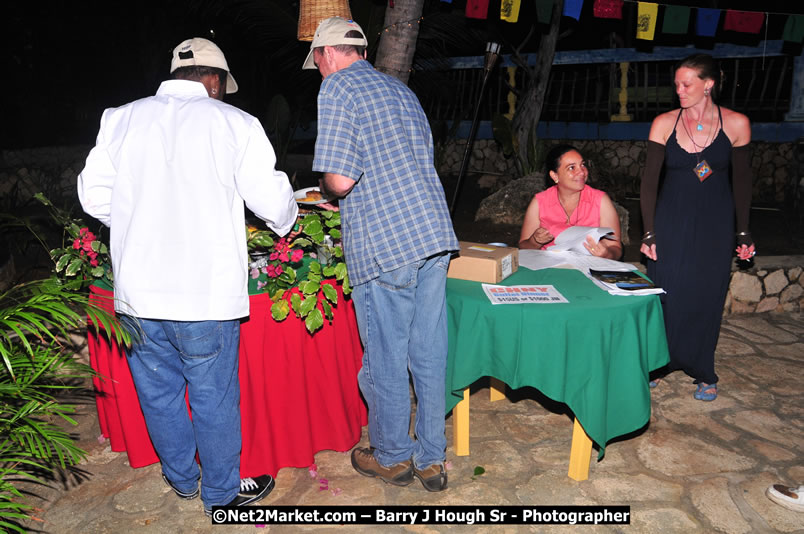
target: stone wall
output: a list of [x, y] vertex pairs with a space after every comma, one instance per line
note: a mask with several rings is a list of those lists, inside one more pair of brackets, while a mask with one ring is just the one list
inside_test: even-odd
[[782, 256], [756, 257], [754, 266], [747, 271], [733, 270], [725, 307], [724, 314], [779, 312], [798, 312], [804, 310], [804, 256]]
[[77, 202], [76, 187], [77, 176], [83, 168], [90, 146], [63, 146], [16, 150], [0, 150], [0, 198], [8, 199], [1, 204], [10, 208], [16, 201], [16, 207], [23, 205], [37, 192], [42, 192], [56, 203], [62, 201]]
[[[0, 198], [15, 191], [23, 195], [39, 191], [55, 196], [65, 194], [74, 188], [77, 175], [83, 167], [90, 146], [64, 146], [17, 150], [0, 150]], [[645, 157], [645, 141], [570, 140], [582, 153], [592, 164], [590, 182], [617, 197], [637, 193]], [[793, 155], [793, 143], [754, 142], [753, 146], [754, 202], [780, 203], [785, 201], [794, 176], [798, 176], [798, 159]], [[503, 185], [517, 176], [512, 158], [505, 158], [494, 140], [482, 139], [474, 143], [468, 169], [469, 173], [487, 175], [484, 179], [489, 184], [499, 181]], [[440, 174], [458, 174], [465, 149], [465, 141], [459, 140], [438, 148], [436, 152]], [[548, 147], [560, 141], [546, 141]]]
[[[584, 157], [590, 162], [590, 183], [608, 192], [615, 198], [637, 194], [646, 155], [646, 141], [578, 140], [546, 140], [547, 147], [564, 141], [577, 147]], [[753, 201], [773, 204], [784, 202], [794, 180], [800, 180], [798, 159], [804, 159], [804, 154], [794, 158], [793, 143], [752, 142], [753, 197]], [[484, 140], [475, 141], [467, 172], [484, 175], [484, 180], [493, 182], [496, 175], [505, 183], [518, 176], [512, 158], [504, 158], [495, 140]], [[465, 150], [465, 140], [458, 140], [437, 149], [439, 172], [443, 174], [458, 174]]]

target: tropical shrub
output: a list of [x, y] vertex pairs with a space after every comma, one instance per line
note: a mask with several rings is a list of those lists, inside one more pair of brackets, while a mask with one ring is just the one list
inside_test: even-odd
[[[17, 283], [0, 293], [0, 530], [24, 532], [33, 512], [19, 487], [26, 481], [43, 483], [48, 474], [76, 465], [86, 454], [76, 445], [74, 436], [64, 429], [77, 423], [72, 416], [77, 410], [69, 394], [85, 388], [94, 371], [77, 359], [72, 339], [74, 334], [85, 330], [87, 315], [94, 325], [100, 325], [105, 335], [110, 331], [118, 343], [127, 344], [131, 339], [111, 315], [89, 303], [84, 280], [74, 277], [58, 278], [55, 274], [47, 279]], [[1, 215], [0, 230], [6, 225], [21, 225], [17, 218]]]

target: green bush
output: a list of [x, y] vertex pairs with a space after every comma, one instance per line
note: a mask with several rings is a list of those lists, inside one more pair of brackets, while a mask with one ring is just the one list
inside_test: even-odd
[[[69, 402], [69, 394], [86, 387], [86, 382], [93, 374], [92, 369], [76, 359], [71, 335], [86, 330], [86, 317], [112, 334], [118, 343], [127, 344], [130, 338], [113, 316], [89, 303], [83, 280], [64, 281], [54, 275], [50, 278], [16, 284], [0, 294], [0, 530], [24, 532], [32, 510], [18, 487], [24, 481], [44, 482], [43, 475], [77, 464], [86, 454], [75, 444], [75, 437], [62, 428], [77, 424], [71, 415], [75, 413], [75, 405]], [[9, 217], [0, 217], [0, 221], [10, 221]]]

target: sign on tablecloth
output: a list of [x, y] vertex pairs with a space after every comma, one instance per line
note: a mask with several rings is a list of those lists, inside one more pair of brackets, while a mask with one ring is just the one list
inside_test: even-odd
[[547, 303], [568, 303], [567, 299], [552, 285], [535, 285], [503, 286], [487, 284], [482, 284], [483, 290], [493, 305], [502, 304]]

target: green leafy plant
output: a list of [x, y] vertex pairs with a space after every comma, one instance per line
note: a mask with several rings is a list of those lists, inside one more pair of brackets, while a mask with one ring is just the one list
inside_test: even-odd
[[256, 281], [256, 288], [268, 293], [272, 301], [271, 314], [274, 320], [281, 321], [287, 318], [291, 311], [299, 318], [304, 320], [308, 332], [313, 333], [322, 327], [325, 319], [331, 322], [334, 317], [332, 307], [338, 304], [338, 293], [334, 286], [323, 281], [331, 278], [341, 283], [345, 296], [351, 292], [346, 265], [341, 244], [340, 213], [336, 211], [314, 210], [301, 216], [299, 221], [300, 233], [293, 239], [280, 238], [269, 230], [260, 230], [253, 226], [247, 227], [247, 244], [253, 260], [250, 275]]
[[[56, 276], [55, 263], [61, 256], [53, 255], [54, 267], [49, 278], [14, 284], [0, 292], [0, 530], [26, 532], [26, 523], [32, 519], [33, 508], [25, 500], [29, 489], [22, 486], [28, 483], [45, 484], [51, 473], [77, 464], [86, 454], [75, 443], [75, 438], [65, 428], [77, 424], [71, 415], [75, 413], [74, 391], [86, 389], [88, 380], [94, 375], [92, 368], [76, 360], [73, 339], [86, 328], [86, 318], [106, 335], [113, 337], [120, 345], [130, 343], [130, 335], [122, 328], [113, 315], [90, 303], [85, 280], [78, 276], [79, 268], [70, 278], [64, 275], [67, 266], [63, 266], [61, 276]], [[49, 247], [40, 232], [42, 225], [27, 218], [0, 212], [0, 227], [27, 228], [46, 251]], [[65, 221], [76, 222], [66, 215], [66, 211], [52, 205], [43, 194], [34, 197], [48, 207], [58, 228], [65, 228]], [[96, 250], [99, 257], [104, 249], [93, 249], [91, 244], [88, 250]], [[76, 236], [81, 236], [80, 226], [76, 223]], [[94, 243], [85, 232], [82, 236]]]
[[33, 196], [50, 209], [52, 219], [64, 228], [63, 242], [61, 247], [50, 250], [51, 257], [55, 263], [55, 272], [68, 279], [74, 279], [82, 281], [87, 285], [99, 280], [103, 280], [111, 286], [113, 279], [110, 256], [108, 248], [96, 234], [92, 232], [82, 219], [71, 217], [68, 212], [52, 204], [49, 199], [40, 193]]
[[77, 464], [86, 455], [63, 426], [77, 424], [72, 416], [76, 406], [63, 402], [64, 394], [86, 387], [84, 382], [93, 375], [92, 369], [76, 360], [71, 342], [72, 334], [85, 328], [85, 316], [112, 334], [119, 343], [128, 343], [130, 338], [111, 315], [89, 303], [87, 293], [75, 290], [81, 286], [74, 283], [66, 285], [56, 278], [52, 278], [19, 284], [0, 294], [0, 436], [0, 530], [25, 531], [23, 524], [30, 519], [32, 510], [19, 487], [25, 481], [44, 483], [43, 477], [50, 472]]
[[534, 124], [528, 137], [529, 142], [526, 147], [521, 147], [513, 128], [512, 121], [502, 114], [496, 113], [492, 119], [492, 128], [495, 141], [500, 145], [504, 156], [508, 158], [513, 157], [515, 166], [521, 177], [543, 170], [545, 154], [546, 149], [543, 141], [538, 138]]
[[480, 466], [476, 466], [473, 471], [473, 475], [470, 480], [476, 480], [476, 478], [484, 474], [486, 472], [485, 471], [484, 467]]

